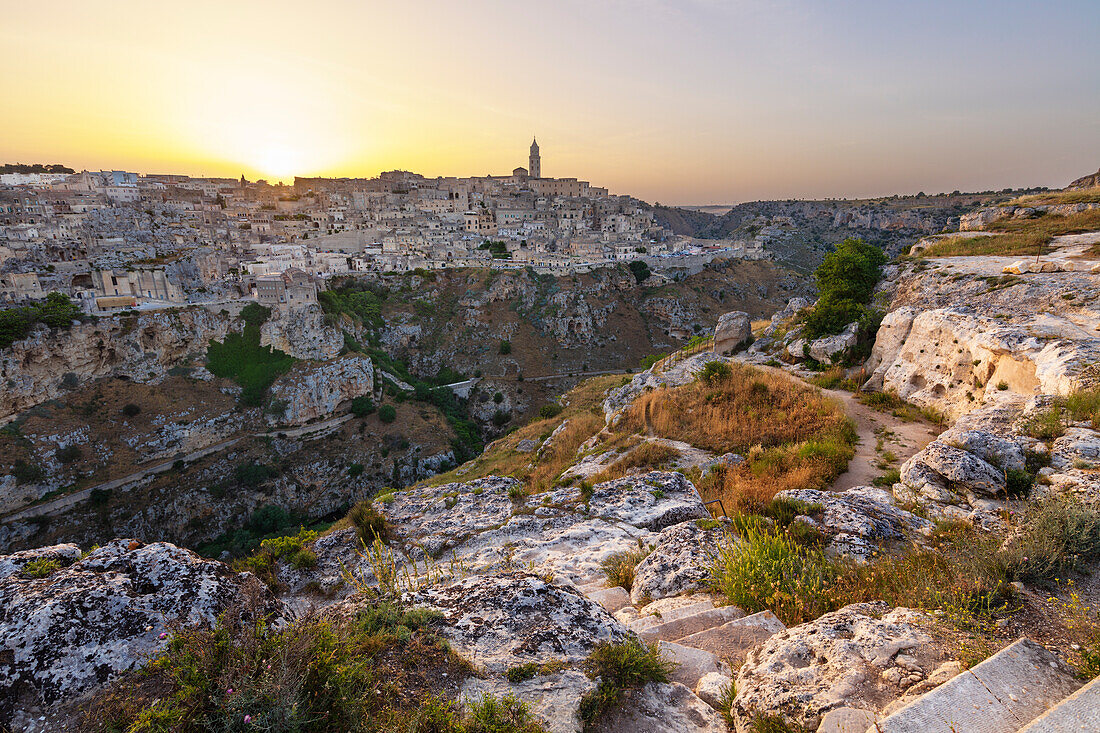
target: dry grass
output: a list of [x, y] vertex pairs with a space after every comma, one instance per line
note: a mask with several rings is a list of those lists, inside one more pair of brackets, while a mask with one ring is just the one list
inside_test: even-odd
[[728, 376], [648, 393], [637, 399], [615, 431], [620, 434], [652, 434], [684, 442], [715, 453], [735, 452], [746, 456], [745, 465], [719, 468], [696, 482], [705, 499], [721, 498], [727, 511], [758, 512], [779, 490], [826, 487], [845, 469], [854, 452], [855, 430], [839, 405], [816, 390], [783, 374], [762, 370], [733, 362]]
[[1056, 191], [1019, 197], [1004, 205], [1008, 206], [1034, 206], [1084, 203], [1100, 203], [1100, 188], [1090, 188], [1090, 189], [1067, 191]]
[[[577, 451], [583, 443], [604, 428], [602, 400], [609, 389], [620, 384], [624, 377], [617, 375], [607, 375], [586, 380], [565, 395], [562, 402], [565, 409], [554, 418], [536, 419], [492, 444], [482, 455], [458, 468], [431, 478], [424, 484], [435, 485], [459, 481], [469, 481], [491, 475], [512, 476], [522, 480], [529, 494], [550, 490], [560, 473], [577, 461]], [[521, 440], [529, 439], [541, 443], [563, 423], [568, 423], [554, 438], [551, 445], [535, 453], [518, 452], [514, 449]]]
[[1091, 210], [1068, 216], [1046, 215], [1033, 219], [1006, 218], [992, 223], [987, 229], [998, 234], [992, 236], [946, 239], [931, 246], [921, 252], [924, 257], [970, 256], [1001, 256], [1034, 255], [1039, 251], [1049, 252], [1048, 244], [1056, 236], [1100, 230], [1100, 210]]
[[652, 441], [646, 441], [627, 453], [591, 479], [591, 483], [599, 483], [619, 478], [638, 469], [644, 469], [653, 470], [665, 468], [678, 457], [679, 453], [676, 449], [663, 443]]
[[825, 397], [817, 390], [781, 374], [767, 372], [734, 362], [729, 376], [709, 384], [698, 381], [679, 387], [654, 391], [637, 398], [615, 431], [645, 434], [650, 430], [661, 437], [683, 441], [700, 448], [718, 453], [747, 451], [754, 446], [766, 448], [808, 440], [816, 436], [836, 434], [848, 424], [840, 405]]

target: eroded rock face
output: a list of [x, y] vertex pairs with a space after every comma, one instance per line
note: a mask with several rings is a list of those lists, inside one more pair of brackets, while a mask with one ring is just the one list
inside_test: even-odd
[[272, 402], [277, 400], [286, 405], [284, 411], [278, 414], [268, 413], [268, 421], [274, 424], [301, 425], [313, 420], [332, 416], [341, 404], [359, 396], [371, 396], [374, 386], [374, 369], [370, 358], [359, 355], [349, 355], [343, 358], [295, 369], [275, 382], [270, 389]]
[[323, 310], [317, 304], [305, 307], [286, 310], [280, 309], [273, 309], [268, 319], [261, 325], [261, 345], [273, 347], [297, 358], [322, 361], [335, 358], [344, 346], [343, 336], [339, 330], [325, 323]]
[[654, 550], [635, 567], [634, 583], [631, 589], [631, 602], [638, 606], [651, 601], [703, 589], [708, 585], [711, 567], [718, 551], [718, 544], [725, 532], [718, 528], [701, 527], [698, 521], [687, 521], [672, 526], [662, 531], [656, 538]]
[[894, 498], [888, 491], [872, 487], [855, 487], [842, 492], [834, 492], [806, 489], [780, 492], [777, 496], [817, 505], [822, 508], [820, 521], [810, 517], [801, 517], [797, 519], [821, 528], [829, 539], [829, 549], [836, 554], [848, 556], [865, 561], [886, 542], [914, 539], [931, 532], [933, 526], [931, 522], [896, 506]]
[[247, 615], [273, 614], [276, 624], [284, 617], [284, 608], [252, 574], [233, 574], [224, 564], [200, 558], [192, 552], [166, 543], [143, 544], [135, 540], [119, 539], [93, 551], [83, 559], [68, 545], [21, 553], [0, 559], [0, 566], [10, 568], [23, 565], [35, 555], [68, 564], [43, 578], [31, 579], [14, 572], [0, 579], [0, 647], [8, 652], [0, 656], [0, 725], [10, 724], [17, 714], [21, 720], [53, 713], [58, 704], [67, 704], [122, 672], [132, 669], [164, 645], [171, 627], [212, 624], [228, 609]]
[[709, 519], [710, 515], [704, 507], [696, 489], [682, 474], [674, 472], [653, 471], [645, 474], [624, 477], [593, 486], [589, 513], [606, 519], [615, 520], [654, 531], [692, 519]]
[[774, 635], [758, 649], [750, 652], [737, 677], [733, 713], [741, 729], [757, 715], [779, 716], [808, 730], [815, 730], [823, 715], [834, 709], [844, 707], [880, 711], [912, 686], [923, 682], [931, 672], [939, 667], [943, 657], [940, 648], [919, 625], [929, 620], [923, 614], [904, 608], [891, 609], [887, 604], [877, 602], [854, 604]]
[[503, 674], [510, 667], [525, 663], [557, 660], [573, 663], [581, 663], [600, 642], [623, 643], [631, 633], [599, 605], [572, 588], [550, 583], [533, 574], [517, 572], [484, 576], [471, 576], [447, 586], [430, 587], [406, 596], [405, 600], [411, 604], [439, 611], [443, 616], [443, 634], [452, 642], [459, 653], [476, 665], [495, 675]]

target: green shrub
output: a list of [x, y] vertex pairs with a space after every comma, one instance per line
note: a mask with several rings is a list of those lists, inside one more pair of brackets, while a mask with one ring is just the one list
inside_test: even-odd
[[73, 444], [57, 450], [56, 456], [59, 461], [64, 464], [71, 463], [78, 460], [82, 457], [82, 451], [80, 447], [74, 444]]
[[1071, 417], [1075, 420], [1092, 422], [1093, 428], [1100, 429], [1100, 386], [1096, 386], [1089, 389], [1081, 390], [1065, 398], [1065, 406]]
[[634, 260], [629, 263], [628, 266], [635, 279], [637, 284], [640, 284], [649, 278], [652, 273], [647, 263], [641, 260]]
[[384, 404], [378, 408], [378, 415], [381, 422], [386, 424], [393, 423], [396, 419], [396, 408], [391, 404]]
[[[384, 541], [388, 538], [388, 530], [384, 515], [377, 510], [367, 501], [361, 501], [356, 504], [348, 514], [348, 518], [355, 527], [360, 538], [365, 545], [370, 545], [377, 539]], [[385, 504], [387, 495], [392, 502], [392, 493], [378, 497]]]
[[1065, 427], [1060, 406], [1056, 404], [1038, 411], [1026, 419], [1022, 426], [1022, 431], [1031, 437], [1042, 440], [1052, 440], [1062, 436], [1065, 431]]
[[564, 409], [562, 405], [555, 403], [552, 403], [541, 406], [539, 410], [539, 417], [546, 419], [550, 419], [556, 417], [561, 414]]
[[498, 427], [502, 427], [510, 421], [511, 417], [508, 411], [502, 410], [496, 410], [493, 415], [491, 420], [494, 426]]
[[28, 579], [40, 579], [48, 576], [62, 567], [56, 559], [39, 558], [28, 562], [21, 568], [20, 573], [21, 577]]
[[697, 378], [707, 385], [715, 385], [731, 377], [732, 370], [728, 363], [716, 360], [705, 363], [699, 372]]
[[141, 412], [141, 408], [137, 404], [130, 403], [123, 406], [121, 413], [126, 417], [132, 418]]
[[261, 551], [268, 553], [271, 557], [276, 558], [290, 557], [302, 551], [306, 544], [314, 541], [318, 535], [317, 531], [308, 530], [301, 528], [297, 534], [265, 539], [260, 544]]
[[234, 479], [239, 485], [250, 488], [254, 488], [262, 484], [268, 480], [277, 476], [279, 472], [273, 467], [266, 464], [260, 464], [253, 462], [249, 462], [237, 466], [234, 470]]
[[364, 470], [364, 466], [360, 463], [353, 463], [348, 466], [348, 474], [350, 478], [355, 478], [363, 474]]
[[740, 541], [730, 540], [721, 545], [711, 573], [713, 588], [730, 603], [751, 613], [769, 609], [789, 626], [811, 620], [833, 609], [834, 603], [830, 588], [838, 576], [838, 567], [819, 548], [800, 544], [782, 530], [765, 526], [746, 526], [740, 534]]
[[521, 701], [512, 694], [510, 693], [499, 699], [491, 695], [484, 695], [469, 705], [464, 726], [465, 733], [537, 733], [545, 730], [532, 716], [529, 705]]
[[1075, 499], [1059, 497], [1033, 502], [1026, 507], [1015, 523], [1018, 529], [1001, 553], [1002, 562], [1010, 572], [1025, 580], [1047, 580], [1065, 571], [1087, 567], [1100, 557], [1100, 513]]
[[45, 471], [39, 466], [21, 459], [14, 462], [12, 470], [12, 475], [16, 478], [17, 484], [39, 483], [45, 479]]
[[71, 301], [69, 297], [59, 292], [50, 292], [45, 300], [25, 307], [0, 309], [0, 348], [6, 348], [16, 341], [28, 336], [36, 324], [41, 323], [52, 329], [68, 328], [74, 320], [81, 320], [85, 317], [79, 307]]
[[880, 278], [882, 265], [887, 261], [881, 249], [865, 243], [859, 238], [849, 238], [838, 244], [835, 250], [827, 254], [815, 273], [819, 297], [817, 303], [803, 315], [804, 336], [811, 339], [838, 333], [850, 323], [864, 320], [869, 314], [866, 304], [870, 302], [874, 289]]
[[1024, 498], [1029, 494], [1035, 482], [1035, 476], [1025, 471], [1016, 469], [1008, 469], [1005, 471], [1006, 479], [1006, 493], [1009, 498]]
[[364, 396], [358, 396], [352, 399], [350, 408], [353, 415], [357, 417], [364, 417], [371, 414], [375, 411], [375, 407], [370, 397]]
[[668, 683], [674, 665], [661, 657], [656, 644], [648, 645], [634, 637], [621, 644], [602, 643], [596, 646], [585, 661], [585, 670], [589, 677], [599, 680], [598, 687], [582, 696], [579, 711], [586, 730], [593, 729], [605, 712], [618, 704], [626, 690], [639, 688], [650, 682]]
[[499, 391], [494, 394], [492, 399], [495, 404], [500, 404], [503, 402], [504, 398], [503, 394]]
[[[228, 333], [222, 343], [211, 339], [207, 349], [207, 369], [216, 376], [231, 379], [242, 387], [240, 402], [248, 406], [261, 406], [272, 383], [294, 365], [295, 359], [281, 351], [260, 345], [260, 325], [263, 321], [257, 322], [258, 312], [253, 310], [249, 315], [242, 333]], [[247, 310], [255, 304], [251, 304], [242, 311], [242, 319]], [[264, 311], [268, 309], [256, 306]]]
[[512, 348], [511, 342], [507, 340], [502, 340], [499, 345], [499, 355], [510, 355]]

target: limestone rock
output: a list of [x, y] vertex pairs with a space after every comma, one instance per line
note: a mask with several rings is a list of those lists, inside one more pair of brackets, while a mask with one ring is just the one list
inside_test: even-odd
[[[1004, 474], [985, 460], [968, 451], [937, 440], [931, 443], [919, 453], [908, 461], [906, 465], [919, 462], [941, 476], [958, 490], [972, 492], [980, 496], [991, 497], [1004, 492], [1005, 480]], [[902, 471], [904, 481], [905, 467]]]
[[525, 663], [558, 660], [573, 663], [582, 662], [596, 645], [602, 642], [623, 643], [629, 636], [629, 631], [601, 607], [572, 588], [549, 583], [535, 575], [518, 572], [484, 576], [470, 576], [446, 586], [433, 586], [405, 596], [407, 603], [436, 610], [443, 614], [443, 633], [463, 656], [494, 675], [502, 675], [510, 667]]
[[825, 337], [809, 342], [809, 355], [818, 362], [827, 364], [832, 362], [835, 357], [840, 357], [845, 352], [856, 345], [859, 332], [859, 322], [854, 322], [847, 325], [840, 334]]
[[722, 529], [704, 529], [695, 521], [687, 521], [667, 528], [660, 533], [655, 542], [655, 549], [635, 567], [634, 582], [629, 596], [635, 605], [645, 603], [646, 599], [655, 600], [706, 588], [709, 578], [710, 568], [717, 553]]
[[310, 305], [304, 308], [282, 309], [272, 309], [270, 316], [260, 327], [261, 346], [271, 346], [296, 358], [321, 361], [335, 358], [344, 346], [344, 340], [340, 330], [325, 323], [325, 314], [319, 305]]
[[36, 561], [44, 561], [57, 563], [60, 567], [68, 567], [81, 558], [81, 550], [74, 544], [69, 543], [16, 552], [10, 555], [0, 556], [0, 580], [19, 575], [28, 563]]
[[710, 518], [695, 487], [682, 474], [674, 472], [652, 471], [638, 476], [629, 476], [599, 484], [593, 487], [590, 503], [590, 513], [601, 518], [621, 521], [634, 526], [656, 531], [687, 520]]
[[842, 492], [836, 492], [807, 489], [779, 492], [778, 496], [821, 506], [822, 517], [819, 523], [807, 517], [801, 518], [819, 526], [830, 539], [830, 547], [838, 554], [845, 554], [860, 560], [870, 560], [870, 554], [885, 541], [912, 539], [920, 534], [930, 532], [933, 526], [929, 521], [897, 507], [893, 496], [887, 491], [873, 487], [855, 487]]
[[710, 672], [700, 678], [694, 691], [698, 697], [715, 709], [721, 711], [729, 693], [733, 682], [732, 678], [719, 672]]
[[[878, 711], [903, 693], [900, 673], [884, 676], [891, 669], [903, 669], [895, 663], [900, 652], [907, 655], [906, 663], [922, 670], [932, 670], [939, 663], [939, 651], [932, 638], [916, 624], [926, 618], [917, 612], [877, 602], [854, 604], [774, 635], [758, 649], [749, 653], [737, 676], [733, 714], [740, 725], [746, 725], [758, 714], [778, 716], [813, 731], [825, 714], [836, 708], [849, 707]], [[912, 673], [906, 668], [905, 679]]]
[[582, 725], [579, 716], [579, 704], [582, 697], [596, 686], [596, 682], [577, 670], [567, 670], [562, 672], [549, 675], [540, 675], [516, 684], [497, 678], [481, 679], [474, 677], [468, 678], [463, 686], [461, 696], [466, 703], [475, 703], [487, 694], [501, 697], [511, 694], [530, 706], [531, 714], [542, 722], [548, 733], [581, 733]]
[[676, 683], [666, 684], [650, 683], [639, 690], [630, 691], [620, 706], [613, 708], [602, 724], [602, 730], [608, 733], [726, 733], [726, 725], [719, 714], [682, 684]]
[[[250, 574], [233, 574], [224, 564], [200, 558], [191, 551], [165, 543], [144, 544], [135, 540], [117, 539], [91, 552], [88, 556], [37, 580], [11, 575], [0, 580], [0, 647], [9, 652], [0, 656], [0, 728], [9, 722], [14, 712], [49, 714], [55, 706], [68, 703], [120, 673], [133, 668], [161, 648], [172, 625], [212, 625], [226, 610], [246, 615], [273, 614], [276, 624], [284, 617], [284, 606], [273, 598], [260, 581]], [[36, 551], [43, 557], [73, 557], [70, 545]], [[3, 558], [0, 564], [10, 567], [27, 556], [23, 552], [19, 561]]]
[[356, 397], [372, 395], [374, 387], [374, 369], [370, 358], [359, 355], [349, 355], [342, 358], [315, 365], [305, 365], [297, 367], [276, 381], [270, 389], [272, 402], [280, 401], [286, 406], [282, 413], [268, 413], [268, 421], [274, 424], [301, 425], [310, 421], [333, 416], [340, 405]]
[[748, 342], [752, 337], [750, 314], [740, 311], [732, 311], [720, 316], [714, 332], [714, 350], [720, 354], [731, 353]]

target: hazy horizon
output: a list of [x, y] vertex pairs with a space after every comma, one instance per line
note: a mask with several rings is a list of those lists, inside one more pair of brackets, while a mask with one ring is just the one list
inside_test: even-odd
[[474, 0], [461, 6], [423, 1], [392, 5], [326, 0], [311, 5], [195, 2], [180, 6], [131, 2], [38, 6], [3, 0], [0, 91], [9, 102], [0, 112], [0, 161], [222, 176], [291, 181], [293, 175], [361, 177], [396, 168], [444, 176], [503, 174], [524, 164], [532, 135], [539, 137], [545, 176], [581, 178], [646, 200], [678, 205], [724, 205], [759, 199], [840, 198], [1063, 185], [1100, 167], [1100, 4], [1077, 0], [1037, 5], [1023, 2], [909, 3], [682, 0], [608, 0], [598, 5], [571, 0], [551, 4]]

